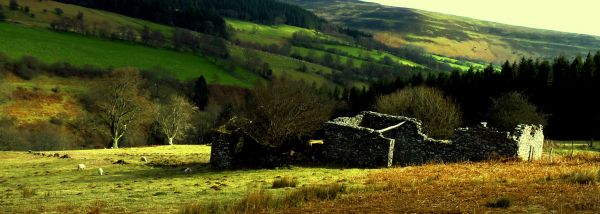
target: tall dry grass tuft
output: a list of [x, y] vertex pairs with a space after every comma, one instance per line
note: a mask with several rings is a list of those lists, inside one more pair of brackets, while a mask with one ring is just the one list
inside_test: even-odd
[[208, 204], [200, 204], [196, 203], [184, 205], [180, 210], [179, 214], [209, 214], [226, 213], [230, 214], [247, 213], [267, 213], [288, 207], [296, 207], [305, 202], [316, 201], [333, 200], [337, 198], [340, 194], [344, 193], [345, 189], [344, 185], [336, 183], [331, 184], [307, 186], [297, 189], [281, 198], [275, 198], [269, 193], [263, 189], [248, 192], [247, 195], [239, 200], [232, 203], [221, 203], [215, 202]]
[[181, 209], [179, 213], [182, 214], [217, 214], [226, 213], [230, 214], [247, 213], [266, 213], [276, 208], [279, 203], [275, 200], [271, 194], [262, 189], [248, 192], [244, 197], [237, 201], [232, 203], [220, 202], [214, 202], [207, 204], [202, 204], [196, 203], [184, 205]]
[[282, 199], [282, 203], [286, 206], [293, 207], [298, 206], [307, 201], [332, 200], [336, 199], [337, 197], [345, 191], [344, 185], [337, 183], [333, 183], [331, 184], [318, 185], [306, 186], [301, 188], [289, 194]]
[[271, 194], [262, 189], [250, 192], [243, 198], [234, 205], [233, 208], [236, 212], [245, 213], [257, 213], [266, 212], [274, 205], [274, 200]]
[[22, 187], [20, 188], [23, 198], [29, 198], [33, 196], [37, 195], [37, 189], [35, 189], [27, 187]]
[[285, 177], [276, 178], [273, 182], [272, 187], [273, 189], [289, 187], [296, 187], [298, 182], [297, 181], [295, 178], [285, 176]]
[[192, 204], [187, 204], [182, 207], [181, 208], [179, 212], [181, 214], [196, 214], [209, 213], [207, 212], [206, 211], [206, 206], [202, 204], [196, 203], [190, 203]]
[[89, 207], [88, 214], [100, 214], [102, 213], [102, 209], [104, 205], [101, 201], [97, 200], [96, 202]]
[[561, 177], [563, 179], [570, 182], [580, 184], [595, 184], [600, 181], [600, 170], [578, 170], [573, 172], [562, 174]]

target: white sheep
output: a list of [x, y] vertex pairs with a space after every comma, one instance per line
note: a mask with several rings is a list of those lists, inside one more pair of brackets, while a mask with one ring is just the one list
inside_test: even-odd
[[145, 156], [141, 156], [141, 161], [144, 162], [148, 162], [147, 158]]
[[187, 168], [183, 171], [188, 174], [192, 173], [192, 169], [191, 168]]
[[102, 168], [98, 168], [98, 173], [101, 177], [104, 173], [104, 172]]
[[78, 172], [79, 170], [83, 170], [87, 167], [86, 166], [85, 164], [78, 164], [77, 168]]

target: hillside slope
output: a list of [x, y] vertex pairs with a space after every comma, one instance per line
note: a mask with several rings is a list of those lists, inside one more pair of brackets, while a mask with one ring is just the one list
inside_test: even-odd
[[165, 49], [161, 49], [115, 41], [102, 40], [97, 38], [87, 37], [71, 33], [61, 33], [43, 29], [25, 27], [20, 25], [5, 23], [0, 23], [0, 51], [15, 59], [26, 55], [35, 57], [47, 63], [66, 62], [77, 66], [90, 65], [104, 68], [133, 66], [142, 69], [156, 69], [165, 71], [167, 75], [183, 79], [192, 79], [204, 75], [209, 82], [230, 85], [238, 85], [251, 86], [253, 81], [258, 78], [254, 75], [243, 72], [229, 73], [207, 58], [189, 53], [177, 52]]
[[[95, 36], [86, 36], [75, 33], [56, 32], [48, 29], [51, 23], [62, 18], [75, 17], [80, 11], [83, 15], [83, 20], [89, 28], [93, 29], [97, 26], [106, 26], [110, 30], [117, 32], [122, 28], [133, 28], [137, 33], [147, 26], [150, 30], [162, 32], [168, 39], [172, 37], [174, 27], [158, 24], [105, 11], [52, 1], [22, 0], [17, 2], [22, 9], [17, 11], [10, 10], [5, 7], [6, 23], [0, 22], [0, 42], [0, 51], [14, 59], [27, 55], [33, 56], [46, 63], [65, 62], [78, 66], [89, 65], [100, 67], [117, 67], [130, 66], [145, 69], [152, 69], [159, 68], [167, 74], [185, 80], [204, 75], [209, 83], [250, 87], [260, 78], [257, 74], [238, 67], [235, 71], [231, 71], [230, 65], [233, 59], [222, 60], [214, 59], [189, 52], [179, 52], [169, 48], [156, 48], [144, 45], [109, 39], [100, 39]], [[315, 73], [317, 71], [331, 73], [331, 69], [320, 65], [305, 62], [309, 70], [316, 71], [303, 73], [296, 71], [298, 64], [297, 60], [286, 56], [270, 54], [260, 51], [258, 55], [263, 58], [268, 55], [271, 60], [270, 66], [273, 71], [273, 75], [278, 77], [285, 76], [295, 79], [299, 79], [319, 85], [336, 85], [325, 78]], [[290, 37], [293, 32], [307, 29], [283, 25], [281, 29], [277, 28], [275, 34], [285, 31]], [[242, 48], [231, 44], [227, 46], [234, 58], [241, 58]], [[267, 35], [261, 35], [253, 40], [259, 41], [272, 39]], [[253, 23], [243, 21], [227, 20], [241, 25], [248, 25]], [[54, 8], [60, 8], [63, 14], [57, 15]], [[0, 0], [0, 4], [8, 5], [9, 0]], [[22, 11], [25, 7], [29, 8], [28, 12]]]
[[562, 54], [568, 56], [582, 55], [600, 50], [600, 37], [513, 26], [468, 18], [413, 9], [384, 6], [374, 3], [364, 2], [357, 0], [331, 1], [326, 0], [286, 0], [286, 2], [297, 4], [304, 7], [333, 22], [372, 32], [377, 40], [394, 47], [410, 44], [423, 48], [428, 52], [456, 58], [466, 58], [491, 62], [501, 62], [505, 60], [514, 60], [522, 57], [551, 58]]

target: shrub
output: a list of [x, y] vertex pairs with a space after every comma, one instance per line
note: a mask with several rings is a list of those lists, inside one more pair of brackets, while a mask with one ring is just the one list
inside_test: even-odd
[[525, 124], [546, 125], [546, 116], [543, 114], [537, 111], [537, 107], [528, 101], [527, 97], [517, 92], [510, 92], [492, 100], [492, 104], [488, 112], [490, 124], [500, 130], [509, 131], [513, 129], [520, 124]]
[[298, 182], [297, 181], [295, 178], [284, 176], [286, 177], [281, 177], [274, 180], [272, 186], [272, 188], [276, 189], [276, 188], [295, 187], [296, 187]]
[[56, 15], [60, 16], [65, 12], [60, 8], [55, 8], [54, 10]]
[[13, 66], [13, 70], [14, 74], [25, 80], [29, 80], [33, 78], [39, 74], [44, 67], [44, 64], [40, 62], [35, 58], [31, 56], [23, 56], [19, 61], [15, 62]]
[[502, 197], [495, 200], [496, 201], [491, 201], [486, 204], [487, 207], [496, 208], [505, 208], [505, 209], [511, 206], [513, 201], [512, 198], [508, 197]]
[[406, 88], [391, 94], [379, 97], [376, 102], [375, 109], [382, 113], [416, 118], [422, 121], [424, 131], [432, 137], [441, 138], [449, 138], [453, 132], [461, 123], [461, 113], [457, 104], [451, 99], [444, 97], [443, 93], [437, 89], [423, 86]]

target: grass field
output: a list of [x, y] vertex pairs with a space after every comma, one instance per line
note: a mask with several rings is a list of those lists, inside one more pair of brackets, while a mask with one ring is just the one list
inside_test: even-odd
[[[47, 154], [68, 154], [73, 158], [67, 159], [37, 156], [23, 152], [0, 152], [0, 190], [3, 194], [0, 198], [0, 213], [55, 212], [65, 213], [86, 212], [96, 206], [97, 201], [102, 204], [102, 211], [124, 213], [161, 213], [176, 212], [185, 204], [198, 202], [207, 203], [214, 201], [225, 201], [237, 199], [254, 189], [266, 189], [275, 195], [282, 195], [291, 190], [290, 188], [270, 189], [274, 178], [285, 176], [290, 176], [297, 179], [299, 186], [311, 184], [343, 181], [350, 185], [359, 181], [352, 178], [377, 170], [351, 169], [311, 168], [298, 167], [270, 170], [255, 170], [213, 171], [208, 168], [210, 146], [163, 146], [159, 147], [138, 148], [115, 150], [93, 150], [45, 152]], [[78, 163], [84, 163], [88, 169], [83, 171], [76, 171]], [[98, 176], [96, 172], [99, 167], [103, 168], [105, 176]], [[125, 165], [111, 164], [121, 159], [129, 163]], [[189, 166], [194, 172], [188, 175], [182, 171]], [[142, 155], [147, 157], [149, 162], [145, 163], [139, 160]]]
[[269, 45], [273, 44], [277, 45], [281, 45], [291, 38], [293, 34], [299, 31], [308, 31], [310, 30], [294, 26], [282, 25], [269, 26], [233, 19], [227, 19], [226, 22], [231, 28], [235, 29], [234, 38], [239, 40], [243, 42], [249, 42], [258, 43], [264, 45]]
[[552, 149], [553, 147], [555, 154], [571, 155], [572, 153], [575, 154], [579, 153], [583, 151], [600, 152], [600, 142], [598, 141], [593, 141], [589, 140], [591, 141], [551, 141]]
[[325, 45], [325, 48], [329, 49], [331, 48], [340, 50], [347, 53], [352, 56], [358, 58], [363, 58], [367, 56], [372, 58], [376, 60], [380, 60], [384, 58], [386, 56], [390, 57], [392, 60], [398, 63], [406, 66], [417, 67], [422, 67], [422, 66], [409, 60], [403, 59], [391, 54], [375, 50], [368, 50], [360, 48], [342, 45]]
[[[446, 57], [437, 55], [432, 55], [433, 58], [439, 62], [445, 63], [452, 67], [452, 68], [457, 69], [463, 71], [467, 71], [472, 67], [475, 69], [484, 70], [487, 65], [472, 62], [468, 61], [464, 61]], [[495, 68], [498, 70], [501, 68]]]
[[292, 38], [293, 34], [300, 31], [306, 32], [319, 39], [327, 41], [338, 42], [344, 42], [342, 39], [335, 37], [310, 29], [286, 25], [265, 25], [234, 19], [227, 18], [226, 21], [231, 28], [235, 30], [234, 37], [244, 42], [251, 42], [268, 45], [273, 44], [282, 45], [286, 41]]
[[[74, 17], [81, 11], [84, 15], [84, 21], [87, 23], [101, 23], [105, 22], [110, 24], [115, 29], [121, 26], [129, 26], [137, 29], [141, 29], [146, 26], [154, 30], [158, 30], [167, 35], [171, 35], [172, 31], [171, 27], [166, 26], [143, 20], [133, 18], [109, 12], [87, 8], [75, 5], [61, 3], [56, 1], [24, 0], [17, 0], [18, 4], [23, 7], [28, 6], [30, 10], [29, 14], [34, 14], [34, 18], [24, 12], [20, 11], [13, 11], [6, 9], [7, 21], [12, 22], [16, 22], [25, 25], [43, 28], [48, 28], [51, 21], [59, 19], [61, 16], [66, 17]], [[61, 8], [64, 12], [60, 17], [54, 12], [55, 8]], [[0, 4], [8, 6], [9, 0], [0, 0]], [[48, 12], [43, 12], [45, 8]]]
[[75, 65], [92, 65], [100, 67], [116, 67], [131, 66], [141, 68], [161, 68], [171, 75], [181, 79], [190, 79], [204, 75], [209, 83], [217, 83], [231, 85], [251, 86], [256, 76], [239, 70], [235, 73], [228, 73], [214, 63], [210, 59], [189, 53], [184, 53], [115, 41], [102, 40], [70, 33], [61, 33], [43, 29], [25, 27], [20, 25], [5, 23], [0, 23], [0, 52], [3, 52], [13, 58], [17, 58], [27, 55], [33, 56], [45, 62], [50, 63], [59, 61], [68, 62]]
[[[284, 77], [292, 79], [305, 81], [310, 84], [314, 83], [318, 86], [332, 86], [336, 84], [334, 83], [319, 74], [328, 74], [332, 72], [332, 69], [321, 65], [305, 62], [303, 62], [293, 58], [261, 51], [252, 51], [265, 62], [269, 63], [270, 67], [273, 71], [273, 75], [276, 77]], [[230, 46], [230, 54], [234, 57], [242, 59], [244, 58], [243, 48], [236, 46]], [[308, 71], [306, 72], [297, 71], [302, 62], [307, 65]]]
[[[292, 53], [298, 54], [303, 57], [310, 57], [312, 54], [312, 57], [323, 58], [325, 54], [330, 54], [335, 57], [336, 55], [337, 54], [332, 54], [328, 52], [320, 50], [306, 48], [302, 47], [294, 46], [292, 48]], [[364, 62], [363, 60], [359, 59], [352, 58], [354, 68], [355, 67], [360, 67]], [[337, 55], [339, 58], [341, 63], [347, 65], [348, 59], [350, 59], [349, 57]]]
[[[231, 204], [253, 192], [260, 190], [271, 197], [280, 198], [306, 186], [336, 183], [344, 186], [343, 195], [331, 200], [305, 201], [300, 207], [273, 207], [263, 204], [265, 212], [286, 213], [314, 212], [325, 213], [336, 213], [459, 212], [477, 213], [532, 212], [538, 213], [557, 212], [561, 213], [582, 212], [594, 213], [600, 211], [600, 174], [594, 177], [600, 168], [600, 153], [580, 151], [573, 157], [557, 155], [551, 163], [546, 153], [541, 161], [531, 162], [497, 162], [441, 164], [384, 169], [353, 169], [318, 167], [295, 167], [276, 169], [213, 171], [208, 165], [210, 153], [210, 146], [177, 145], [113, 150], [88, 150], [43, 152], [46, 156], [36, 155], [25, 152], [0, 152], [0, 213], [77, 213], [98, 211], [104, 213], [174, 213], [191, 204], [207, 205], [212, 203]], [[297, 181], [297, 187], [272, 189], [273, 181], [283, 177], [291, 177]], [[506, 209], [487, 207], [488, 203], [503, 197], [509, 198], [512, 202]], [[586, 180], [574, 177], [588, 172], [594, 174]], [[88, 169], [77, 172], [76, 166], [82, 162]], [[69, 154], [71, 158], [63, 159], [51, 156], [56, 153], [60, 155]], [[103, 168], [105, 175], [100, 177], [97, 173], [97, 168]], [[183, 172], [187, 166], [192, 169], [191, 175]], [[125, 160], [128, 164], [112, 164], [118, 160]], [[149, 158], [147, 163], [140, 160], [141, 155]], [[579, 184], [580, 180], [593, 182], [589, 184]]]

